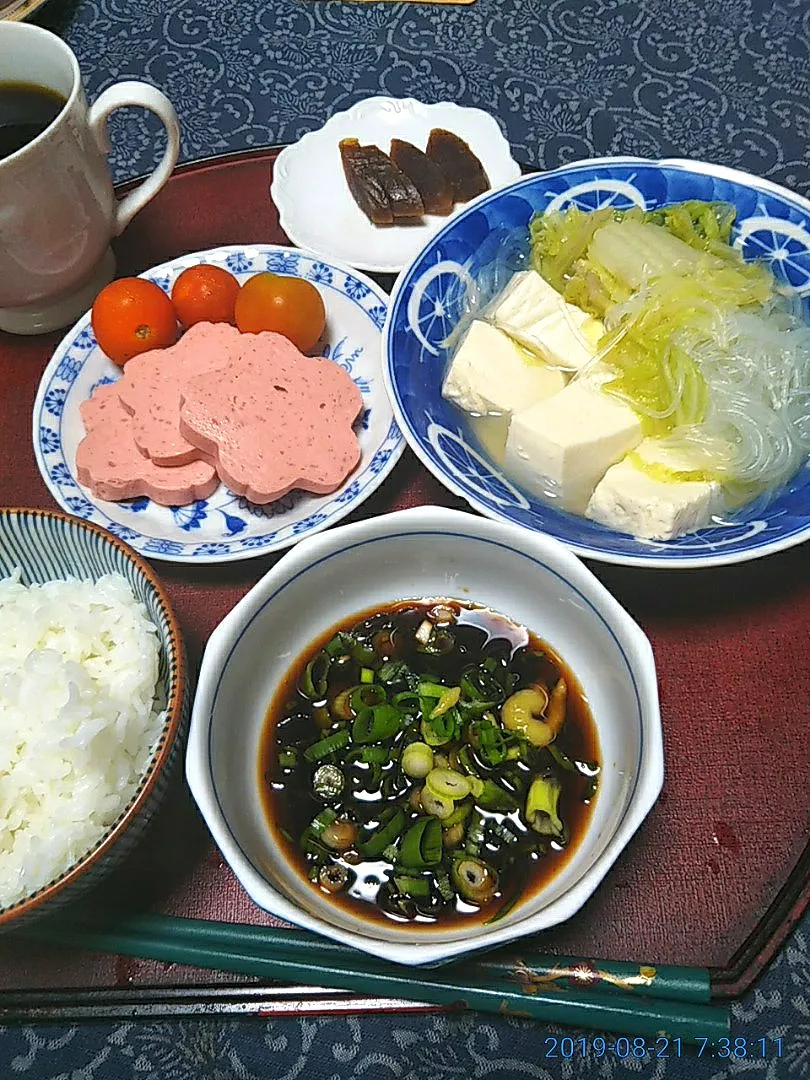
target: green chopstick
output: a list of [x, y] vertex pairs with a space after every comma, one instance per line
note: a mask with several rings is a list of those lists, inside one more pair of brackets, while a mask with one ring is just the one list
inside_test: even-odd
[[[609, 994], [642, 995], [653, 998], [707, 1004], [711, 1001], [710, 978], [706, 969], [670, 965], [658, 966], [535, 954], [522, 943], [508, 947], [507, 956], [503, 950], [456, 961], [454, 967], [463, 967], [465, 976], [494, 980], [500, 978], [519, 984], [528, 994], [540, 989], [576, 989]], [[170, 938], [180, 934], [185, 939], [204, 946], [212, 941], [248, 952], [267, 949], [270, 956], [290, 955], [294, 959], [309, 957], [315, 965], [328, 958], [333, 961], [373, 964], [374, 960], [355, 950], [304, 931], [152, 914], [130, 914], [105, 924], [106, 931]], [[380, 961], [387, 970], [392, 965]], [[94, 929], [84, 922], [83, 929]]]
[[[546, 1022], [649, 1038], [677, 1038], [690, 1042], [721, 1037], [730, 1030], [728, 1009], [688, 1000], [656, 998], [635, 992], [622, 994], [559, 987], [556, 981], [546, 983], [504, 976], [505, 968], [490, 961], [472, 961], [443, 968], [413, 969], [366, 957], [356, 951], [299, 932], [142, 914], [91, 926], [58, 918], [37, 923], [22, 932], [27, 938], [70, 947], [85, 948], [260, 977], [272, 981], [294, 982], [439, 1005], [534, 1018]], [[633, 965], [618, 965], [638, 971]]]

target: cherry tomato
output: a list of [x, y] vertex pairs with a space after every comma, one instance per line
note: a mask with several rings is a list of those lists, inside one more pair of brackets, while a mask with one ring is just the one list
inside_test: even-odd
[[122, 278], [109, 283], [97, 296], [91, 311], [91, 324], [98, 344], [111, 360], [121, 366], [133, 357], [151, 349], [170, 346], [176, 342], [178, 331], [175, 310], [169, 298], [157, 284], [141, 278]]
[[234, 324], [234, 305], [239, 289], [239, 283], [233, 275], [221, 267], [205, 264], [188, 267], [179, 275], [172, 288], [171, 299], [180, 322], [186, 328], [202, 321]]
[[303, 352], [311, 350], [324, 331], [326, 316], [324, 304], [320, 294], [315, 286], [303, 279], [263, 272], [248, 279], [240, 288], [235, 305], [236, 326], [243, 332], [275, 331], [285, 336]]

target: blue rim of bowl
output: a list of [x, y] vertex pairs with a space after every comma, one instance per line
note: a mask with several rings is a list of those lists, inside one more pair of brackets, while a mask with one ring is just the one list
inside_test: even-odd
[[141, 574], [154, 592], [158, 607], [167, 624], [165, 642], [168, 670], [168, 692], [165, 710], [166, 717], [148, 768], [129, 802], [98, 842], [64, 872], [21, 900], [0, 910], [0, 931], [9, 923], [28, 915], [64, 890], [94, 866], [129, 828], [150, 798], [177, 743], [177, 737], [182, 727], [189, 689], [184, 648], [179, 623], [163, 586], [150, 564], [127, 544], [99, 525], [62, 512], [22, 507], [0, 507], [0, 517], [36, 518], [45, 519], [88, 533], [118, 550]]
[[[803, 524], [771, 541], [757, 540], [767, 535], [767, 526], [760, 530], [755, 527], [763, 523], [740, 518], [737, 527], [752, 526], [751, 535], [734, 541], [747, 546], [710, 552], [712, 529], [691, 535], [706, 538], [706, 543], [693, 552], [675, 548], [666, 551], [664, 542], [649, 542], [650, 553], [643, 553], [644, 542], [587, 521], [587, 525], [627, 544], [637, 545], [643, 549], [625, 552], [593, 543], [580, 543], [568, 535], [567, 519], [581, 525], [582, 519], [551, 507], [541, 507], [546, 515], [540, 527], [528, 524], [499, 510], [456, 479], [431, 456], [404, 406], [399, 386], [393, 374], [392, 337], [403, 294], [411, 288], [418, 265], [428, 249], [434, 248], [469, 217], [506, 194], [520, 194], [520, 190], [543, 180], [612, 168], [654, 168], [692, 173], [743, 187], [766, 197], [779, 199], [806, 218], [810, 218], [810, 201], [770, 181], [736, 169], [695, 160], [681, 159], [652, 159], [625, 156], [587, 159], [544, 172], [529, 174], [503, 187], [483, 193], [471, 202], [431, 237], [422, 250], [398, 276], [391, 294], [383, 340], [383, 376], [397, 423], [411, 449], [426, 468], [449, 490], [462, 498], [476, 511], [493, 520], [505, 522], [555, 538], [581, 557], [612, 564], [652, 569], [690, 569], [731, 565], [765, 557], [794, 547], [810, 539], [810, 514], [800, 515]], [[489, 471], [494, 481], [528, 503], [525, 494], [492, 466], [476, 447], [465, 443], [463, 449]], [[792, 483], [810, 467], [809, 461], [793, 479]], [[459, 410], [459, 427], [463, 428], [465, 422]], [[446, 431], [451, 440], [456, 438], [451, 431]]]

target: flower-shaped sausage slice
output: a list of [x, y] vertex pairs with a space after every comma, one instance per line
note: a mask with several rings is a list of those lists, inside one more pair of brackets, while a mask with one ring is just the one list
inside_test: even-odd
[[174, 346], [149, 351], [129, 360], [117, 385], [119, 395], [127, 410], [133, 417], [133, 433], [136, 445], [158, 465], [177, 466], [193, 461], [199, 457], [197, 450], [180, 434], [179, 423], [181, 389], [189, 379], [206, 372], [225, 367], [240, 353], [244, 338], [236, 328], [228, 324], [199, 323], [191, 327]]
[[329, 359], [305, 357], [283, 336], [267, 332], [257, 335], [245, 334], [241, 356], [226, 369], [199, 376], [185, 385], [180, 416], [180, 433], [214, 463], [221, 478], [231, 490], [258, 504], [274, 501], [295, 488], [324, 495], [337, 489], [358, 464], [362, 452], [352, 426], [362, 409], [362, 396], [349, 375]]
[[136, 445], [133, 434], [133, 419], [121, 403], [116, 384], [99, 386], [90, 399], [82, 403], [80, 410], [87, 434], [77, 448], [76, 465], [79, 482], [90, 489], [97, 498], [115, 501], [145, 496], [162, 505], [181, 505], [208, 497], [218, 487], [219, 479], [212, 465], [200, 460], [176, 467], [165, 467], [154, 464]]

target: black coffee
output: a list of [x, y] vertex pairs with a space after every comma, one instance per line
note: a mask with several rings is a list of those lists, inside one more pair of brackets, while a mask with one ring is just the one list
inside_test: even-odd
[[0, 161], [26, 145], [42, 132], [58, 115], [66, 103], [66, 98], [55, 91], [32, 83], [0, 81]]

